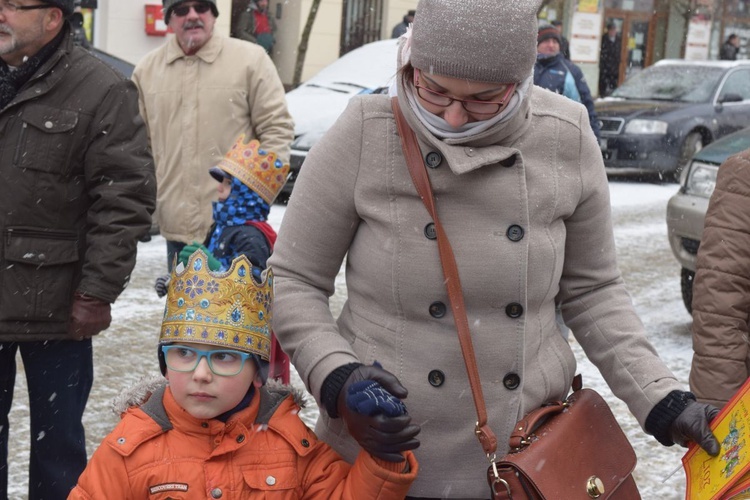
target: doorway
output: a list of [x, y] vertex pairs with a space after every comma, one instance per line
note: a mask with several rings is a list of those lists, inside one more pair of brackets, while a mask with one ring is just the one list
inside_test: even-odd
[[617, 27], [617, 31], [620, 35], [622, 41], [621, 45], [619, 71], [618, 86], [627, 78], [653, 63], [654, 49], [654, 31], [652, 27], [654, 18], [650, 13], [632, 12], [612, 9], [608, 9], [605, 14], [604, 27], [613, 22]]

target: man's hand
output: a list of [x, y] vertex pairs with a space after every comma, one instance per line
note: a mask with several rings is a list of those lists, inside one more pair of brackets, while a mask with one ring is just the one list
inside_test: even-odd
[[109, 303], [100, 300], [93, 297], [76, 292], [72, 306], [68, 330], [68, 337], [73, 340], [82, 340], [90, 338], [109, 327], [111, 320], [111, 307]]

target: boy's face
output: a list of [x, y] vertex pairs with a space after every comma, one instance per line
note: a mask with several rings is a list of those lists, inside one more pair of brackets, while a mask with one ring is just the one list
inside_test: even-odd
[[231, 192], [232, 178], [224, 178], [220, 184], [219, 184], [217, 189], [218, 193], [218, 199], [221, 201], [225, 201], [229, 196]]
[[[247, 393], [251, 385], [256, 379], [257, 369], [256, 364], [251, 358], [245, 361], [241, 371], [237, 375], [229, 376], [219, 376], [212, 372], [205, 357], [202, 357], [193, 372], [181, 372], [173, 371], [168, 366], [166, 376], [173, 395], [178, 404], [194, 417], [200, 419], [208, 419], [213, 418], [237, 406]], [[207, 351], [228, 350], [225, 348], [195, 343], [182, 343], [176, 345]]]

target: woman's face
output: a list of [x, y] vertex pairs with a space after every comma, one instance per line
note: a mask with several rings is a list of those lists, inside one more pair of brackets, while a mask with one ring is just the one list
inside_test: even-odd
[[444, 119], [448, 124], [457, 129], [465, 124], [489, 119], [497, 115], [502, 109], [492, 114], [472, 114], [465, 109], [460, 100], [473, 101], [487, 101], [498, 102], [510, 99], [511, 96], [507, 96], [510, 84], [472, 81], [433, 74], [415, 70], [415, 74], [418, 75], [419, 85], [429, 90], [443, 94], [455, 99], [447, 107], [436, 105], [424, 99], [417, 93], [420, 104], [429, 112]]
[[221, 201], [225, 201], [231, 193], [232, 178], [224, 178], [220, 184], [219, 184], [217, 189], [218, 193], [218, 199]]

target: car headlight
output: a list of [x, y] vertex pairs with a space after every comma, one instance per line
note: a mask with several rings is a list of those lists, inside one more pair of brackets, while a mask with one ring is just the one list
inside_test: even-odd
[[709, 198], [715, 187], [718, 170], [718, 166], [695, 161], [692, 164], [685, 185], [685, 192], [688, 194]]
[[632, 134], [642, 134], [663, 135], [667, 133], [668, 123], [666, 122], [654, 120], [634, 119], [629, 122], [625, 128], [625, 133]]

